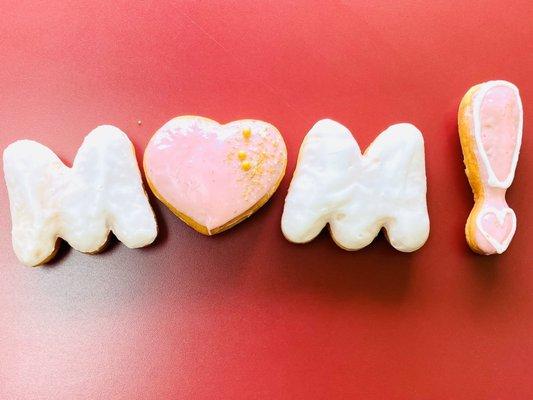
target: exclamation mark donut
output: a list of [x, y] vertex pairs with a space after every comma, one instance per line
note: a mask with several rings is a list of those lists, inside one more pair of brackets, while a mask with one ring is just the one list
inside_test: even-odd
[[523, 121], [523, 111], [519, 92], [516, 86], [506, 81], [490, 81], [472, 87], [464, 96], [459, 107], [458, 120], [460, 138], [468, 180], [473, 190], [475, 205], [469, 216], [465, 229], [467, 242], [474, 251], [486, 255], [504, 252], [513, 238], [516, 228], [516, 214], [506, 203], [505, 194], [513, 181], [521, 144]]

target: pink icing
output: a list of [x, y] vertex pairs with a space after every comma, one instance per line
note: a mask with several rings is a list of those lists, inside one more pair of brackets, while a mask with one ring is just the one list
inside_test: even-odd
[[[477, 220], [477, 226], [475, 234], [478, 247], [486, 254], [491, 254], [505, 250], [515, 232], [516, 226], [516, 220], [512, 211], [508, 206], [505, 200], [506, 189], [489, 185], [489, 174], [487, 169], [490, 168], [499, 181], [505, 181], [517, 165], [512, 162], [518, 142], [521, 115], [517, 97], [511, 87], [503, 85], [496, 85], [486, 92], [481, 102], [479, 121], [475, 122], [480, 124], [480, 142], [488, 160], [489, 165], [485, 164], [480, 154], [476, 151], [484, 192], [484, 201]], [[491, 210], [496, 210], [499, 216]]]
[[[255, 120], [236, 121], [225, 125], [200, 117], [180, 117], [170, 121], [157, 131], [145, 150], [144, 163], [147, 177], [166, 201], [176, 209], [210, 230], [221, 226], [248, 210], [276, 185], [284, 173], [286, 161], [286, 150], [284, 142], [278, 131], [270, 124]], [[250, 135], [245, 134], [248, 128]]]
[[515, 93], [510, 87], [504, 86], [495, 86], [487, 91], [482, 101], [480, 110], [481, 128], [481, 136], [482, 144], [492, 169], [497, 178], [501, 181], [505, 180], [511, 171], [513, 157], [517, 141], [519, 118], [519, 110]]
[[494, 240], [500, 244], [504, 244], [514, 232], [514, 221], [511, 213], [505, 213], [502, 222], [501, 217], [498, 217], [494, 212], [488, 211], [482, 214], [480, 219], [482, 228], [487, 234], [491, 235]]

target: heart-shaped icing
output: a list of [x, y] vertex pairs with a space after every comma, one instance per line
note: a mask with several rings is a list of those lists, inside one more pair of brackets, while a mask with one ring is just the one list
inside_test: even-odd
[[480, 231], [483, 235], [496, 250], [499, 254], [506, 250], [514, 234], [516, 227], [516, 217], [512, 209], [506, 208], [500, 210], [492, 207], [489, 207], [482, 210], [478, 216], [477, 224]]
[[210, 235], [227, 229], [249, 216], [268, 200], [277, 188], [284, 174], [286, 165], [286, 148], [282, 136], [273, 125], [257, 120], [241, 120], [222, 125], [210, 119], [194, 116], [184, 116], [172, 119], [156, 132], [150, 141], [144, 153], [144, 167], [148, 183], [156, 196], [162, 201], [181, 219], [199, 232]]

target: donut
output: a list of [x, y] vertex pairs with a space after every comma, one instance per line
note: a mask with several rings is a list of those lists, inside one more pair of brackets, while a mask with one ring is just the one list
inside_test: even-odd
[[465, 229], [467, 243], [473, 251], [484, 255], [501, 254], [507, 249], [515, 233], [517, 221], [516, 214], [508, 205], [505, 198], [506, 191], [513, 182], [521, 145], [523, 122], [523, 109], [518, 89], [514, 84], [501, 80], [495, 80], [476, 85], [469, 89], [460, 103], [458, 114], [458, 128], [464, 160], [466, 174], [473, 192], [474, 206], [468, 217]]
[[414, 125], [404, 123], [391, 126], [379, 135], [363, 154], [351, 133], [346, 127], [332, 120], [326, 119], [316, 123], [306, 136], [301, 146], [296, 167], [285, 202], [281, 225], [284, 236], [291, 242], [304, 243], [312, 241], [328, 223], [333, 240], [341, 247], [347, 250], [358, 250], [370, 244], [383, 227], [386, 232], [386, 236], [391, 245], [399, 251], [410, 252], [419, 249], [427, 240], [429, 233], [429, 220], [426, 202], [426, 181], [423, 136]]
[[153, 242], [157, 234], [157, 224], [144, 189], [133, 146], [125, 133], [113, 126], [106, 125], [98, 127], [86, 136], [76, 155], [72, 168], [68, 168], [49, 148], [37, 142], [29, 140], [19, 140], [9, 145], [3, 152], [3, 164], [9, 199], [12, 222], [12, 240], [15, 254], [22, 263], [31, 266], [44, 264], [53, 258], [58, 248], [61, 237], [75, 249], [85, 253], [96, 253], [105, 246], [110, 231], [129, 248], [143, 247]]
[[169, 121], [156, 132], [149, 142], [144, 154], [143, 164], [148, 184], [155, 196], [167, 206], [178, 218], [197, 231], [205, 235], [213, 235], [229, 229], [250, 216], [269, 200], [276, 190], [284, 176], [287, 160], [286, 146], [280, 132], [272, 125], [263, 121], [250, 119], [234, 121], [223, 125], [208, 118], [197, 116], [180, 116]]

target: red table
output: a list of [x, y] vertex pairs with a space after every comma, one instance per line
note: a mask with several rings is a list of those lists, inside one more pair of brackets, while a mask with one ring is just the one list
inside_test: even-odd
[[[533, 296], [532, 196], [533, 120], [533, 1], [520, 1], [262, 1], [106, 2], [27, 2], [4, 0], [0, 12], [0, 150], [15, 139], [32, 138], [50, 147], [69, 164], [85, 135], [98, 124], [113, 124], [128, 132], [140, 156], [152, 133], [171, 117], [184, 114], [204, 115], [223, 122], [248, 117], [273, 122], [285, 136], [289, 154], [288, 172], [277, 193], [253, 218], [217, 237], [203, 237], [184, 225], [152, 197], [161, 231], [156, 244], [145, 249], [129, 250], [115, 240], [102, 255], [82, 255], [64, 245], [54, 263], [36, 270], [20, 265], [11, 250], [8, 200], [4, 184], [0, 188], [0, 399], [472, 399], [524, 399], [533, 397]], [[364, 148], [389, 124], [410, 120], [425, 134], [431, 235], [423, 249], [409, 255], [396, 252], [382, 236], [359, 252], [344, 252], [324, 233], [308, 245], [292, 245], [283, 238], [279, 227], [283, 204], [301, 140], [312, 125], [320, 118], [332, 117], [350, 128]], [[455, 116], [460, 99], [470, 86], [491, 79], [508, 79], [520, 87], [526, 113], [522, 153], [508, 202], [518, 215], [518, 231], [508, 251], [503, 256], [481, 257], [469, 251], [462, 230], [473, 201], [464, 172]]]

